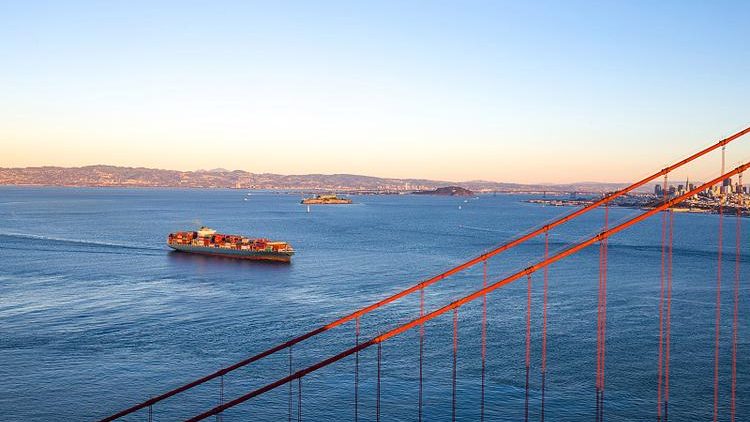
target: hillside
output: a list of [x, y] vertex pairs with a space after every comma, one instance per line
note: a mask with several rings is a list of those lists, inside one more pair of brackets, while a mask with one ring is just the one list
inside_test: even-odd
[[398, 179], [346, 174], [325, 174], [285, 175], [266, 173], [255, 173], [239, 170], [232, 171], [223, 169], [188, 171], [167, 170], [138, 167], [123, 167], [104, 165], [66, 168], [49, 166], [41, 167], [11, 168], [0, 168], [0, 185], [65, 186], [130, 187], [232, 188], [284, 190], [371, 192], [407, 192], [435, 189], [439, 187], [457, 185], [475, 192], [600, 192], [614, 190], [625, 185], [609, 183], [591, 183], [550, 185], [505, 183], [479, 180], [464, 182], [439, 181], [423, 179]]

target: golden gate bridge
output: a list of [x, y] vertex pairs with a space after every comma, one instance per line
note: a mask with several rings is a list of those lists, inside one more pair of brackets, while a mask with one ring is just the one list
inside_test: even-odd
[[[598, 246], [598, 278], [596, 314], [596, 335], [593, 420], [604, 421], [606, 407], [605, 394], [606, 378], [608, 238], [652, 217], [661, 215], [658, 317], [658, 350], [654, 350], [657, 361], [655, 404], [651, 413], [658, 422], [669, 420], [674, 219], [672, 207], [736, 175], [742, 188], [742, 173], [750, 167], [750, 161], [728, 171], [725, 167], [727, 145], [750, 132], [750, 128], [746, 128], [646, 177], [620, 190], [605, 194], [595, 201], [448, 270], [319, 327], [212, 373], [105, 417], [100, 421], [114, 421], [140, 415], [149, 421], [154, 420], [154, 410], [167, 399], [179, 397], [189, 391], [213, 381], [217, 384], [217, 399], [214, 405], [185, 420], [198, 421], [214, 416], [219, 421], [229, 409], [275, 390], [283, 390], [287, 397], [284, 409], [288, 420], [303, 420], [303, 379], [313, 373], [326, 370], [348, 357], [354, 358], [350, 382], [353, 398], [352, 403], [340, 403], [352, 406], [351, 419], [356, 421], [362, 416], [360, 406], [360, 352], [370, 348], [376, 348], [375, 395], [374, 420], [381, 421], [381, 374], [383, 344], [411, 330], [418, 331], [419, 342], [415, 408], [419, 422], [423, 420], [425, 364], [424, 347], [427, 334], [424, 324], [446, 314], [452, 315], [451, 417], [455, 421], [457, 417], [457, 367], [459, 336], [459, 309], [472, 302], [481, 302], [481, 346], [480, 395], [475, 405], [483, 422], [493, 402], [487, 400], [487, 355], [494, 352], [487, 348], [488, 294], [517, 281], [526, 281], [524, 369], [525, 373], [524, 420], [530, 419], [530, 384], [532, 336], [532, 292], [533, 276], [539, 276], [543, 285], [541, 333], [540, 391], [538, 418], [544, 422], [547, 379], [548, 286], [550, 266], [592, 246]], [[729, 195], [722, 195], [718, 208], [718, 236], [715, 286], [716, 294], [713, 352], [713, 421], [725, 416], [733, 422], [737, 417], [737, 375], [741, 243], [740, 230], [744, 200], [741, 194], [733, 207], [729, 207]], [[731, 366], [728, 415], [720, 415], [720, 336], [723, 278], [722, 262], [733, 254], [734, 276], [732, 281]], [[263, 381], [262, 385], [236, 397], [225, 398], [225, 378], [238, 370], [274, 356], [283, 356], [285, 375]], [[669, 175], [688, 164], [718, 150], [722, 153], [720, 176], [673, 196], [667, 194]], [[426, 308], [424, 299], [430, 287], [472, 267], [482, 269], [482, 287], [431, 311]], [[328, 356], [321, 356], [312, 364], [295, 367], [293, 351], [306, 341], [335, 329], [342, 330], [352, 330], [353, 345]], [[487, 266], [492, 258], [533, 239], [542, 240], [544, 253], [538, 261], [496, 280], [489, 280]], [[406, 322], [378, 327], [379, 333], [369, 338], [361, 338], [360, 319], [378, 309], [414, 296], [418, 296], [418, 316]], [[614, 200], [655, 181], [663, 183], [663, 196], [654, 207], [641, 210], [633, 217], [614, 223], [610, 221], [609, 210]], [[595, 210], [602, 211], [604, 216], [601, 230], [554, 253], [550, 253], [549, 238], [554, 229]], [[728, 255], [724, 248], [725, 209], [734, 211], [735, 245]]]

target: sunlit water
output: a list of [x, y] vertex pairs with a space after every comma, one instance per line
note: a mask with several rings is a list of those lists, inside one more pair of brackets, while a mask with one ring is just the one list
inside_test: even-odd
[[[360, 196], [353, 205], [313, 207], [308, 214], [296, 195], [226, 190], [0, 188], [0, 420], [89, 420], [100, 418], [303, 333], [473, 257], [570, 209], [527, 204], [519, 195], [482, 196], [478, 199], [413, 196]], [[609, 251], [605, 417], [609, 420], [655, 420], [656, 406], [661, 220], [658, 216], [612, 238]], [[709, 420], [713, 410], [713, 348], [717, 261], [717, 215], [676, 214], [675, 218], [674, 287], [672, 318], [670, 413], [671, 420]], [[548, 364], [545, 417], [553, 422], [593, 419], [598, 247], [592, 247], [550, 268]], [[526, 279], [488, 295], [486, 420], [523, 421]], [[253, 263], [169, 252], [164, 243], [167, 232], [196, 228], [200, 223], [227, 232], [289, 241], [297, 250], [291, 265]], [[382, 350], [381, 420], [417, 420], [419, 330], [411, 330], [385, 343]], [[425, 325], [424, 416], [428, 421], [451, 420], [452, 314], [447, 314]], [[353, 420], [354, 356], [302, 379], [303, 420]], [[457, 420], [479, 420], [481, 349], [481, 301], [460, 308], [458, 333]], [[735, 218], [724, 218], [725, 248], [721, 334], [720, 419], [729, 420], [732, 289], [734, 277]], [[750, 339], [746, 277], [750, 273], [747, 234], [750, 220], [744, 219], [738, 362], [738, 420], [750, 420]], [[287, 352], [224, 377], [224, 398], [231, 399], [289, 373]], [[215, 381], [154, 406], [154, 420], [178, 420], [219, 404], [219, 383]], [[354, 345], [354, 323], [349, 323], [293, 348], [295, 371]], [[287, 385], [226, 412], [223, 420], [287, 420], [289, 393]], [[532, 350], [530, 416], [538, 421], [540, 409], [541, 276], [533, 277]], [[427, 311], [433, 310], [482, 286], [480, 266], [426, 289]], [[362, 341], [419, 315], [418, 295], [362, 318]], [[543, 256], [543, 239], [536, 240], [493, 259], [488, 269], [490, 283], [529, 265]], [[360, 353], [359, 419], [375, 420], [376, 351], [374, 347]], [[598, 212], [555, 231], [550, 238], [551, 253], [602, 228], [604, 215]], [[638, 211], [617, 208], [610, 210], [610, 225]], [[297, 418], [297, 383], [293, 387], [293, 418]], [[147, 420], [142, 411], [126, 420]]]

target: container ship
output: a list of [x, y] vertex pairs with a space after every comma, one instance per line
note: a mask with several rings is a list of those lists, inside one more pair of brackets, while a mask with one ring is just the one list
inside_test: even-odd
[[262, 238], [253, 239], [238, 235], [219, 234], [214, 230], [206, 227], [202, 227], [197, 231], [177, 232], [168, 234], [167, 245], [172, 249], [183, 252], [250, 260], [284, 262], [289, 263], [294, 252], [293, 248], [287, 242], [273, 241]]
[[318, 195], [313, 198], [306, 198], [301, 201], [302, 204], [351, 204], [353, 200], [346, 198], [340, 198], [335, 195]]

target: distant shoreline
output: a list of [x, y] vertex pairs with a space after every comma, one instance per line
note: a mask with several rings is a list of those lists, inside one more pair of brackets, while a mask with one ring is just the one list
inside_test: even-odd
[[[575, 199], [561, 200], [533, 199], [529, 199], [522, 202], [544, 206], [561, 207], [580, 207], [592, 204], [594, 200], [579, 200]], [[677, 206], [669, 208], [670, 210], [677, 213], [700, 214], [710, 214], [719, 215], [718, 207], [682, 207]], [[622, 208], [645, 210], [653, 209], [653, 207], [644, 206], [632, 203], [619, 204], [617, 203], [610, 203], [610, 206]], [[731, 205], [725, 205], [723, 214], [727, 216], [736, 214], [736, 207]], [[740, 216], [745, 217], [750, 217], [750, 210], [742, 210]]]
[[209, 188], [319, 192], [398, 194], [419, 191], [428, 191], [448, 186], [455, 186], [478, 193], [536, 193], [561, 194], [570, 192], [589, 193], [598, 193], [612, 191], [625, 187], [627, 183], [607, 183], [589, 182], [558, 184], [533, 183], [529, 184], [474, 180], [461, 182], [410, 178], [388, 178], [351, 174], [315, 174], [287, 175], [267, 173], [254, 173], [242, 170], [226, 170], [222, 169], [189, 171], [154, 169], [139, 167], [124, 167], [104, 165], [79, 167], [57, 167], [53, 166], [14, 168], [0, 168], [0, 186], [122, 187], [127, 188], [143, 187], [160, 188]]
[[[326, 189], [324, 188], [316, 189], [255, 188], [184, 186], [154, 186], [132, 185], [73, 185], [51, 184], [4, 184], [0, 183], [0, 188], [6, 187], [19, 188], [60, 188], [73, 189], [77, 188], [96, 189], [156, 189], [215, 190], [265, 192], [270, 192], [280, 194], [292, 194], [297, 195], [333, 192], [348, 195], [406, 195], [425, 196], [414, 191], [399, 191], [385, 190], [381, 191], [365, 190]], [[574, 193], [585, 195], [588, 194], [599, 194], [599, 191], [557, 191], [553, 192], [547, 191], [500, 190], [499, 190], [497, 191], [487, 191], [473, 192], [476, 196], [499, 195], [543, 195], [541, 194], [560, 196], [568, 195]], [[445, 195], [430, 195], [433, 196], [451, 196]]]

